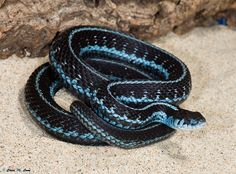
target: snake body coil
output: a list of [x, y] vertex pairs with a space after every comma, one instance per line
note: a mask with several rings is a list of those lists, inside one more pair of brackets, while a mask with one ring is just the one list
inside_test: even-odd
[[[132, 148], [141, 146], [156, 142], [168, 137], [174, 133], [175, 129], [191, 129], [200, 127], [204, 125], [205, 121], [204, 117], [198, 112], [193, 112], [182, 109], [177, 106], [188, 97], [191, 87], [191, 78], [190, 73], [185, 64], [173, 55], [157, 47], [137, 39], [132, 36], [116, 31], [100, 27], [85, 26], [71, 28], [57, 35], [52, 43], [49, 54], [50, 62], [39, 67], [30, 77], [26, 85], [25, 92], [26, 103], [30, 112], [37, 121], [41, 125], [50, 133], [59, 138], [70, 142], [89, 145], [102, 145], [109, 144], [125, 148]], [[70, 108], [70, 112], [63, 109], [54, 101], [53, 97], [58, 90], [64, 87], [78, 96], [79, 100], [72, 103]]]

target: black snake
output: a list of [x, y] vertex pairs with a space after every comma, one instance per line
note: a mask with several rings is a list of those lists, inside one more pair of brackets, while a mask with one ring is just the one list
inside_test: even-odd
[[[52, 42], [49, 54], [50, 63], [43, 64], [33, 72], [28, 81], [25, 88], [25, 98], [28, 109], [38, 123], [44, 127], [47, 131], [60, 139], [70, 142], [88, 145], [102, 145], [109, 144], [125, 148], [132, 148], [142, 146], [165, 139], [174, 133], [176, 129], [190, 129], [202, 127], [205, 123], [205, 119], [200, 113], [188, 111], [180, 108], [178, 105], [188, 97], [191, 89], [191, 78], [189, 70], [183, 62], [173, 55], [162, 49], [137, 39], [134, 37], [124, 33], [101, 27], [87, 26], [81, 26], [68, 29], [58, 34]], [[63, 110], [53, 99], [56, 92], [63, 87], [66, 88], [78, 97], [78, 101], [73, 102], [70, 107], [70, 111]]]

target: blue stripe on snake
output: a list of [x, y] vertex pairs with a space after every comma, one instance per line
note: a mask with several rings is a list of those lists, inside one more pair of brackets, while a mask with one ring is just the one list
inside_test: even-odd
[[[194, 112], [183, 109], [178, 106], [181, 103], [188, 97], [191, 89], [191, 76], [189, 71], [185, 64], [178, 58], [164, 50], [127, 34], [117, 31], [101, 27], [87, 26], [81, 26], [68, 29], [58, 34], [53, 40], [50, 48], [49, 57], [50, 63], [43, 64], [33, 72], [28, 81], [25, 88], [25, 100], [29, 111], [35, 120], [48, 132], [52, 135], [58, 138], [68, 142], [87, 145], [112, 145], [124, 148], [132, 148], [144, 146], [164, 139], [169, 137], [178, 129], [186, 129], [190, 130], [202, 127], [206, 122], [204, 117], [198, 112]], [[78, 101], [72, 103], [69, 111], [64, 110], [55, 102], [53, 97], [61, 88], [65, 88], [78, 97]]]

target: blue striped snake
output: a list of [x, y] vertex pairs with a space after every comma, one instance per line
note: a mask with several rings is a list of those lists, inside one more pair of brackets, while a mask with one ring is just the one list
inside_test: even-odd
[[[49, 53], [49, 63], [43, 64], [33, 72], [26, 84], [25, 91], [25, 99], [28, 110], [36, 121], [48, 132], [59, 139], [69, 142], [87, 145], [111, 145], [123, 148], [133, 148], [147, 145], [168, 138], [178, 129], [189, 129], [200, 128], [205, 124], [206, 120], [199, 112], [193, 112], [180, 108], [179, 104], [183, 102], [189, 95], [191, 88], [191, 75], [186, 65], [178, 58], [164, 50], [127, 34], [117, 31], [101, 27], [89, 26], [80, 26], [71, 28], [59, 33], [52, 42]], [[54, 96], [60, 88], [65, 88], [79, 98], [71, 104], [70, 111], [63, 110], [54, 100]]]

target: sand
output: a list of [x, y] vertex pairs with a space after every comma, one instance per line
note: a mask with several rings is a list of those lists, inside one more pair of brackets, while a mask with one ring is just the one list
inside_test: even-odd
[[[190, 96], [187, 101], [182, 104], [182, 107], [192, 110], [200, 111], [207, 118], [207, 125], [202, 129], [194, 131], [179, 131], [173, 136], [165, 141], [141, 148], [129, 150], [125, 150], [114, 147], [91, 147], [71, 144], [56, 140], [50, 136], [37, 125], [25, 109], [22, 103], [24, 85], [33, 70], [48, 59], [47, 57], [34, 59], [26, 58], [21, 59], [13, 56], [5, 60], [0, 60], [0, 169], [0, 173], [5, 173], [7, 169], [20, 170], [27, 169], [31, 171], [27, 173], [128, 173], [195, 173], [199, 174], [210, 173], [210, 174], [217, 173], [232, 174], [236, 173], [236, 86], [236, 31], [225, 28], [220, 26], [206, 29], [200, 28], [195, 29], [191, 32], [182, 36], [178, 36], [172, 33], [167, 36], [157, 39], [155, 44], [173, 53], [184, 61], [188, 66], [192, 74], [193, 88]], [[63, 103], [68, 103], [70, 99], [65, 92], [61, 92], [56, 98]]]

